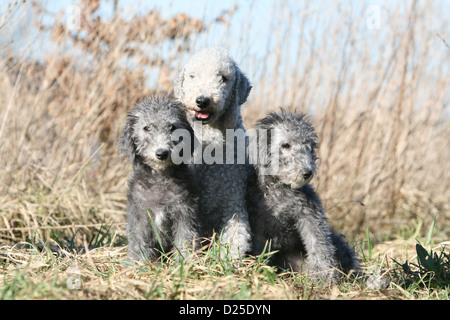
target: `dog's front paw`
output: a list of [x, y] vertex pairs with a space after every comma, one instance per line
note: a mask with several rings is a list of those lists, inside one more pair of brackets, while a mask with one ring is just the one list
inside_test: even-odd
[[319, 283], [318, 284], [327, 286], [335, 283], [339, 279], [340, 273], [333, 262], [321, 263], [309, 263], [307, 262], [304, 270], [308, 277], [315, 282]]

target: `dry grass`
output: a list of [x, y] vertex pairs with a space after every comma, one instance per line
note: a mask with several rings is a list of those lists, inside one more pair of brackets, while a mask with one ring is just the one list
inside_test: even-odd
[[[277, 275], [253, 261], [246, 261], [241, 268], [225, 267], [206, 253], [197, 253], [195, 259], [181, 266], [171, 263], [128, 270], [121, 265], [125, 256], [124, 227], [126, 208], [126, 182], [130, 169], [125, 159], [117, 156], [116, 143], [127, 109], [151, 92], [171, 92], [174, 76], [189, 54], [208, 40], [208, 34], [222, 30], [225, 34], [223, 45], [228, 46], [252, 81], [253, 89], [243, 111], [247, 127], [251, 127], [256, 119], [279, 106], [294, 108], [310, 113], [319, 132], [321, 166], [314, 184], [323, 200], [332, 225], [355, 242], [367, 268], [374, 264], [387, 271], [395, 269], [391, 257], [405, 261], [405, 243], [416, 238], [422, 239], [438, 212], [433, 240], [435, 245], [450, 238], [450, 135], [449, 104], [450, 70], [447, 26], [450, 16], [441, 3], [403, 2], [382, 9], [383, 20], [380, 29], [367, 31], [364, 7], [345, 6], [340, 3], [311, 5], [280, 1], [271, 8], [272, 28], [265, 53], [251, 51], [251, 44], [257, 41], [242, 33], [237, 41], [228, 35], [232, 24], [243, 23], [239, 9], [228, 11], [207, 23], [181, 13], [166, 19], [155, 10], [144, 16], [125, 20], [119, 16], [112, 20], [98, 19], [98, 1], [84, 1], [80, 30], [69, 30], [58, 15], [44, 25], [45, 12], [38, 5], [34, 6], [32, 17], [40, 35], [50, 34], [55, 50], [38, 61], [27, 48], [12, 50], [7, 43], [0, 48], [0, 180], [0, 261], [2, 268], [0, 291], [3, 298], [172, 299], [239, 298], [283, 299], [340, 298], [344, 299], [397, 298], [448, 298], [448, 289], [413, 291], [392, 282], [388, 291], [370, 291], [360, 282], [345, 280], [336, 288], [319, 289], [290, 274]], [[68, 267], [75, 263], [79, 266], [83, 281], [82, 290], [67, 290]], [[0, 35], [9, 34], [15, 11], [20, 12], [22, 3], [10, 6], [0, 17]], [[260, 27], [257, 21], [244, 21], [249, 31]], [[323, 11], [336, 13], [333, 19], [324, 19]], [[254, 1], [248, 10], [259, 10]], [[389, 244], [391, 251], [381, 250]]]
[[[164, 256], [164, 262], [138, 266], [129, 265], [126, 260], [127, 255], [126, 247], [105, 245], [96, 248], [87, 246], [75, 250], [63, 247], [53, 240], [46, 243], [31, 244], [28, 242], [0, 247], [0, 256], [2, 263], [0, 299], [104, 299], [211, 300], [239, 300], [243, 299], [264, 300], [293, 300], [340, 299], [344, 300], [367, 299], [449, 299], [448, 279], [450, 267], [448, 260], [442, 265], [446, 272], [442, 275], [447, 285], [438, 284], [423, 279], [431, 273], [420, 273], [420, 278], [411, 280], [407, 283], [401, 280], [409, 276], [402, 271], [401, 266], [388, 259], [395, 255], [378, 254], [376, 249], [371, 257], [364, 256], [364, 271], [369, 275], [381, 276], [388, 281], [384, 288], [374, 289], [366, 285], [367, 276], [352, 278], [343, 277], [337, 284], [331, 287], [322, 287], [310, 282], [308, 278], [287, 272], [281, 274], [265, 264], [264, 259], [246, 259], [238, 262], [220, 258], [219, 246], [215, 245], [208, 251], [199, 251], [192, 254], [189, 261], [176, 262], [169, 256]], [[402, 241], [390, 246], [407, 248], [408, 242]]]

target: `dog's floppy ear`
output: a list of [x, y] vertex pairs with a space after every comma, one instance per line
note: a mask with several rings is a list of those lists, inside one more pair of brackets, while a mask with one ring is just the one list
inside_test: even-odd
[[183, 68], [178, 75], [174, 82], [174, 94], [176, 99], [180, 101], [183, 101], [184, 97], [184, 92], [183, 88], [184, 82], [185, 72], [185, 68]]
[[134, 130], [133, 127], [136, 121], [136, 117], [133, 114], [129, 113], [127, 117], [127, 121], [123, 131], [123, 135], [121, 137], [118, 142], [120, 152], [128, 157], [133, 164], [135, 158], [136, 148], [133, 137]]
[[235, 87], [236, 93], [235, 91], [236, 100], [239, 105], [242, 105], [246, 101], [252, 87], [249, 80], [248, 79], [245, 75], [239, 68], [236, 64], [235, 69], [236, 67], [236, 83]]

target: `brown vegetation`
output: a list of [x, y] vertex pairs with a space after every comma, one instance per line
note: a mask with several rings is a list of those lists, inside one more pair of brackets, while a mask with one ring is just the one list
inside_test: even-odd
[[[430, 225], [437, 211], [436, 233], [440, 242], [450, 237], [450, 121], [449, 117], [450, 53], [443, 31], [450, 18], [436, 3], [408, 2], [383, 13], [385, 19], [380, 30], [366, 31], [364, 11], [333, 4], [337, 18], [323, 22], [319, 9], [283, 0], [272, 8], [273, 26], [292, 20], [285, 30], [277, 29], [270, 36], [274, 50], [268, 49], [260, 62], [248, 49], [249, 40], [244, 33], [240, 39], [228, 40], [231, 52], [244, 47], [239, 64], [252, 80], [253, 89], [243, 110], [247, 127], [251, 127], [256, 119], [279, 106], [294, 108], [310, 113], [319, 132], [321, 165], [314, 185], [323, 199], [331, 225], [357, 242], [364, 241], [366, 228], [378, 241], [412, 236], [423, 225]], [[97, 15], [100, 1], [81, 1], [81, 28], [72, 30], [57, 16], [45, 26], [38, 17], [47, 13], [35, 3], [33, 21], [41, 34], [50, 34], [54, 52], [38, 60], [25, 51], [13, 51], [6, 44], [0, 48], [0, 213], [0, 244], [12, 245], [19, 242], [52, 239], [82, 247], [100, 234], [110, 236], [104, 226], [112, 226], [115, 235], [107, 241], [119, 241], [123, 235], [126, 210], [126, 182], [130, 168], [125, 159], [118, 156], [116, 144], [127, 111], [135, 103], [150, 93], [171, 93], [173, 80], [188, 54], [195, 50], [195, 40], [219, 24], [229, 29], [236, 11], [231, 10], [216, 18], [209, 24], [180, 12], [165, 20], [157, 10], [125, 20], [119, 15], [109, 21]], [[9, 10], [0, 19], [0, 35], [8, 32]], [[263, 74], [253, 78], [259, 64]], [[295, 35], [298, 41], [290, 43], [289, 37]], [[246, 20], [250, 29], [259, 27]]]

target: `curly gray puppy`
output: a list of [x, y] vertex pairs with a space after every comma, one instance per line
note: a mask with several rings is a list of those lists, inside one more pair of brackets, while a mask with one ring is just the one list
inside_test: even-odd
[[[129, 254], [132, 259], [142, 262], [154, 261], [159, 257], [161, 252], [168, 252], [176, 247], [185, 255], [187, 249], [197, 237], [197, 228], [196, 223], [197, 205], [189, 190], [187, 165], [184, 160], [189, 159], [192, 146], [193, 132], [186, 118], [186, 114], [181, 103], [170, 100], [166, 97], [150, 97], [137, 105], [129, 114], [119, 144], [121, 152], [128, 156], [133, 166], [133, 171], [128, 182], [128, 211], [127, 224]], [[178, 159], [179, 164], [175, 164], [173, 159]]]
[[[188, 119], [193, 127], [196, 136], [202, 143], [200, 150], [202, 157], [201, 161], [196, 161], [190, 168], [192, 175], [193, 183], [199, 198], [199, 211], [201, 216], [202, 236], [209, 238], [215, 231], [222, 234], [222, 243], [228, 244], [230, 248], [230, 254], [234, 259], [249, 252], [251, 247], [251, 235], [245, 199], [249, 174], [254, 169], [243, 161], [239, 164], [239, 156], [245, 155], [245, 150], [237, 150], [232, 143], [226, 141], [227, 133], [233, 132], [242, 137], [246, 135], [241, 115], [241, 106], [246, 100], [251, 89], [250, 82], [235, 62], [225, 50], [213, 47], [204, 49], [193, 55], [181, 71], [175, 82], [174, 90], [176, 98], [187, 106]], [[225, 155], [231, 151], [229, 158]], [[193, 158], [197, 159], [198, 151]]]
[[253, 254], [257, 255], [262, 253], [269, 240], [271, 245], [270, 250], [279, 250], [272, 257], [271, 263], [282, 268], [289, 268], [295, 271], [309, 273], [314, 279], [322, 281], [327, 284], [335, 282], [339, 275], [338, 265], [346, 272], [360, 267], [355, 254], [342, 237], [330, 230], [327, 221], [321, 202], [317, 194], [308, 183], [313, 177], [316, 172], [316, 157], [317, 137], [313, 127], [304, 114], [288, 112], [282, 109], [280, 113], [271, 113], [266, 117], [258, 121], [256, 126], [258, 147], [267, 146], [266, 157], [262, 157], [256, 164], [256, 173], [250, 185], [248, 196], [250, 223], [254, 236], [253, 241], [254, 245]]

